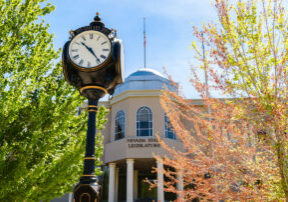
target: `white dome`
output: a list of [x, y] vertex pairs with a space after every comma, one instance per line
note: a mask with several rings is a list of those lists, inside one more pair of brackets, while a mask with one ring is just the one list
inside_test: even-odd
[[160, 73], [158, 71], [151, 69], [146, 68], [144, 69], [140, 69], [135, 72], [131, 74], [126, 78], [124, 83], [117, 86], [113, 95], [114, 96], [115, 96], [124, 92], [128, 90], [164, 90], [167, 86], [169, 90], [176, 91], [177, 87], [174, 85], [166, 78]]
[[148, 79], [147, 78], [147, 75], [151, 80], [151, 76], [154, 76], [155, 80], [157, 78], [155, 77], [160, 77], [165, 78], [162, 74], [155, 70], [151, 69], [146, 69], [146, 68], [144, 69], [140, 69], [128, 76], [127, 80], [133, 79], [132, 80], [144, 78]]

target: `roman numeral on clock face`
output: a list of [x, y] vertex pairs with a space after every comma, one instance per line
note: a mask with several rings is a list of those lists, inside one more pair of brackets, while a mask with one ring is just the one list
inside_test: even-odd
[[74, 61], [75, 60], [79, 58], [79, 55], [74, 55], [76, 56], [73, 56]]
[[102, 55], [100, 57], [104, 59], [106, 59], [106, 56]]
[[102, 51], [109, 51], [109, 49], [102, 49]]
[[83, 58], [79, 63], [79, 65], [82, 65], [84, 61], [83, 62]]
[[88, 35], [90, 36], [90, 39], [93, 39], [93, 34]]
[[101, 45], [105, 45], [103, 44], [107, 43], [107, 41], [103, 41], [105, 42], [101, 43]]
[[86, 41], [86, 40], [85, 36], [80, 37], [85, 41]]

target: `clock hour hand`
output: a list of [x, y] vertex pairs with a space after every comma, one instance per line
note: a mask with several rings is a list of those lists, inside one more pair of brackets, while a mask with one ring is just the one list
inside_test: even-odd
[[89, 52], [94, 56], [99, 63], [100, 63], [100, 59], [97, 57], [92, 48], [88, 47], [85, 43], [81, 42], [82, 45], [86, 47]]

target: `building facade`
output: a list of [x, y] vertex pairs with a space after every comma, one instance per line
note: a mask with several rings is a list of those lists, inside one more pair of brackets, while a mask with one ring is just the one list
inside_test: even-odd
[[[161, 147], [155, 135], [158, 134], [168, 145], [177, 149], [181, 150], [181, 144], [176, 135], [169, 125], [169, 120], [161, 106], [160, 101], [161, 92], [166, 88], [173, 91], [178, 91], [177, 87], [157, 71], [150, 69], [140, 69], [126, 78], [125, 82], [117, 87], [112, 97], [105, 104], [110, 111], [105, 129], [103, 132], [104, 140], [104, 151], [103, 160], [104, 164], [103, 197], [103, 201], [116, 202], [125, 201], [129, 202], [136, 201], [159, 201], [161, 202], [174, 200], [178, 197], [174, 194], [164, 192], [163, 183], [164, 178], [163, 173], [163, 164], [155, 160], [154, 155], [162, 156], [167, 153]], [[149, 190], [149, 183], [144, 181], [157, 180], [157, 188]], [[181, 182], [181, 176], [179, 176], [179, 183], [178, 188], [183, 190], [183, 185]], [[157, 174], [152, 172], [153, 167], [158, 168]]]

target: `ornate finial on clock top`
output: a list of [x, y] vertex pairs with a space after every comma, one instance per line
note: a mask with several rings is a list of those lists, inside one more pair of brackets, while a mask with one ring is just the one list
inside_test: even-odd
[[69, 39], [72, 39], [75, 34], [74, 35], [74, 30], [70, 30], [69, 32], [70, 36]]
[[95, 18], [94, 16], [94, 21], [89, 24], [92, 26], [99, 26], [104, 27], [105, 26], [104, 23], [101, 22], [101, 18], [99, 16], [99, 12], [97, 12]]
[[101, 19], [99, 16], [99, 12], [97, 12], [95, 18], [94, 16], [94, 21], [98, 22], [102, 20]]

